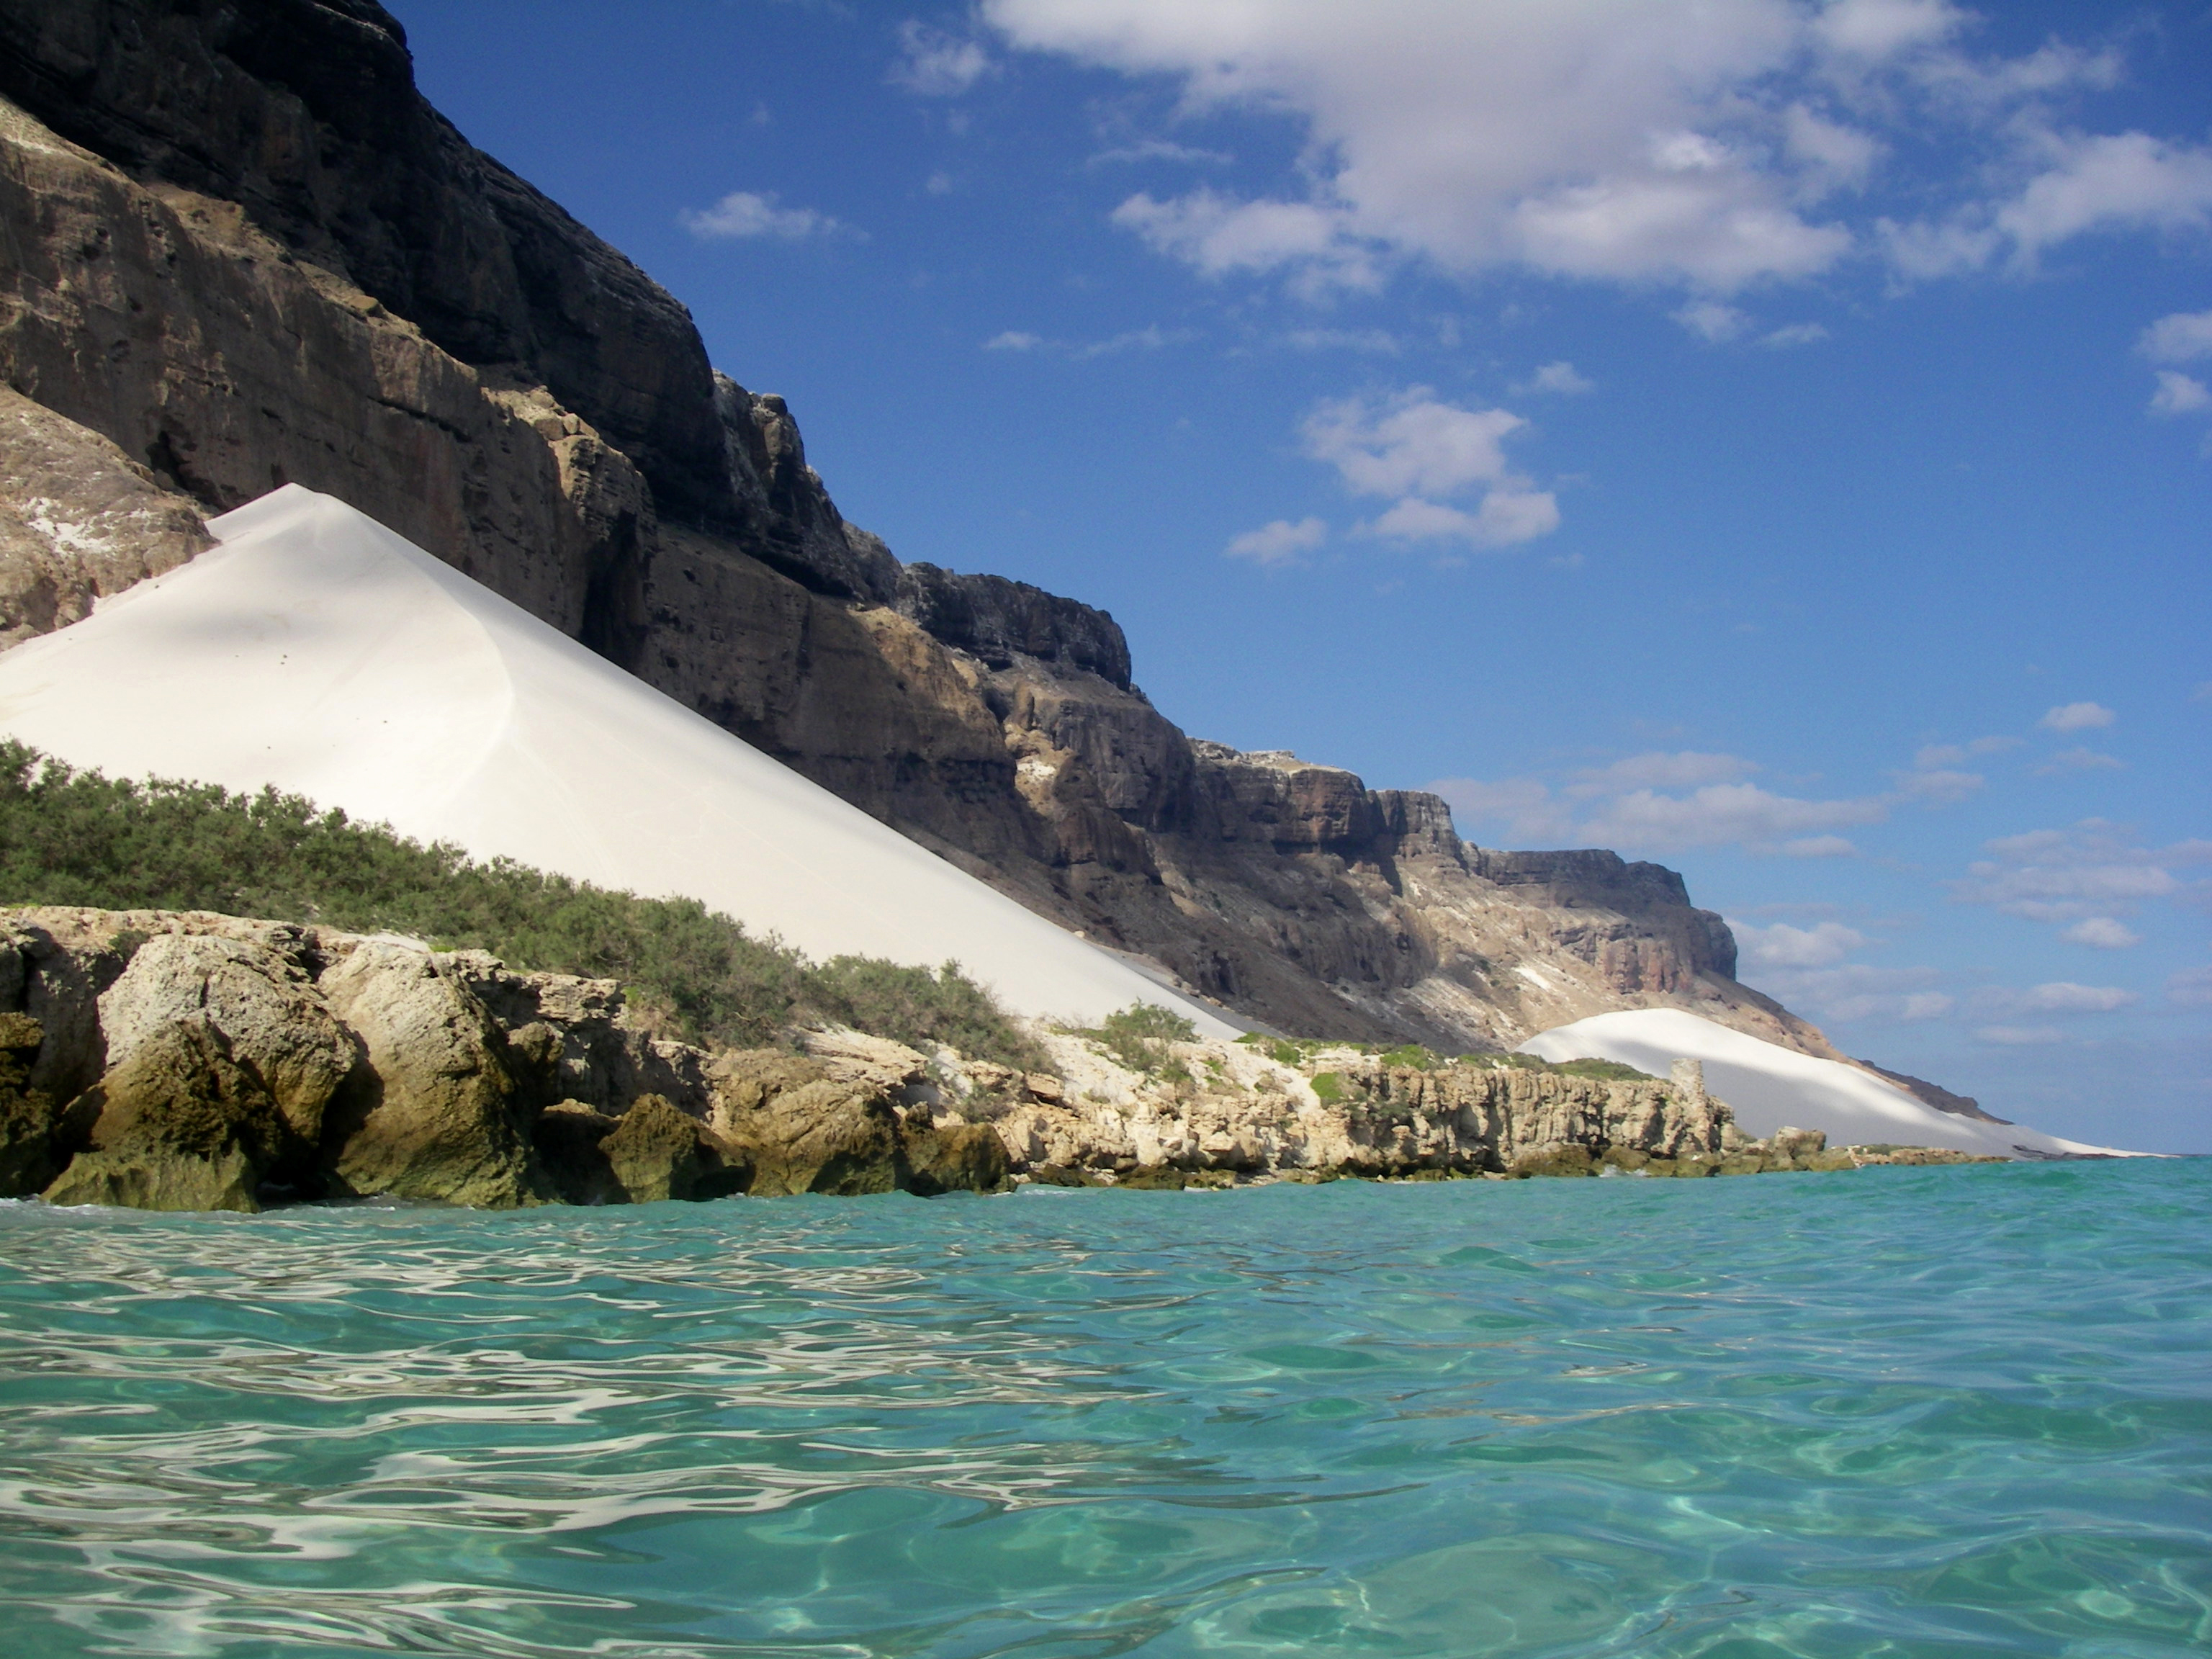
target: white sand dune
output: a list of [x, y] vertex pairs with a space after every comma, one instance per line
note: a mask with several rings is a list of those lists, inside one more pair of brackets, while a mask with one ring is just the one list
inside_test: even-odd
[[1234, 1036], [1241, 1029], [1033, 914], [631, 676], [337, 500], [289, 485], [212, 523], [222, 546], [101, 604], [86, 621], [0, 653], [0, 731], [69, 762], [117, 775], [183, 777], [255, 792], [268, 783], [421, 839], [452, 842], [479, 857], [504, 856], [605, 886], [696, 898], [817, 957], [853, 952], [929, 965], [953, 958], [1017, 1012], [1091, 1021], [1137, 1000], [1174, 1006], [1211, 1036]]
[[1832, 1145], [1881, 1143], [1947, 1147], [2009, 1157], [2110, 1154], [2115, 1150], [2075, 1142], [2021, 1126], [1991, 1124], [1936, 1110], [1883, 1079], [1850, 1066], [1795, 1052], [1678, 1009], [1625, 1011], [1595, 1016], [1538, 1034], [1520, 1046], [1520, 1051], [1555, 1061], [1587, 1058], [1613, 1060], [1663, 1078], [1676, 1057], [1701, 1060], [1709, 1092], [1729, 1104], [1745, 1133], [1761, 1139], [1784, 1127], [1823, 1130]]

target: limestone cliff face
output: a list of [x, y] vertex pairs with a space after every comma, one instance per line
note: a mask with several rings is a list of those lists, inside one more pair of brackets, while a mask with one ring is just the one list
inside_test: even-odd
[[197, 520], [292, 481], [340, 496], [728, 729], [1052, 918], [1160, 963], [1196, 989], [1286, 1031], [1497, 1046], [1608, 1007], [1674, 1004], [1823, 1054], [1820, 1035], [1734, 981], [1734, 943], [1670, 872], [1601, 853], [1503, 854], [1464, 846], [1435, 797], [1370, 789], [1348, 771], [1189, 739], [1136, 689], [1124, 634], [1107, 613], [1014, 580], [900, 563], [879, 539], [845, 522], [812, 468], [787, 405], [714, 371], [684, 308], [619, 253], [463, 138], [415, 90], [403, 31], [374, 0], [0, 0], [0, 646], [75, 619], [93, 599], [187, 558], [205, 543]]

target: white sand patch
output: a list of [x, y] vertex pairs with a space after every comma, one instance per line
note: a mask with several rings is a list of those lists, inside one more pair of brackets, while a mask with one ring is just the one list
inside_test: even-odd
[[269, 783], [420, 839], [450, 841], [481, 859], [501, 855], [606, 887], [695, 897], [816, 957], [852, 952], [928, 965], [955, 958], [1015, 1012], [1091, 1023], [1139, 1000], [1174, 1007], [1210, 1036], [1236, 1036], [1240, 1028], [1022, 908], [335, 499], [289, 485], [212, 523], [222, 545], [99, 605], [93, 617], [0, 654], [0, 731], [70, 763], [118, 775], [183, 777], [254, 792]]
[[2021, 1126], [1990, 1124], [1936, 1110], [1892, 1085], [1853, 1066], [1801, 1054], [1681, 1011], [1660, 1009], [1604, 1013], [1540, 1033], [1520, 1045], [1520, 1051], [1555, 1061], [1589, 1058], [1613, 1060], [1665, 1079], [1675, 1057], [1701, 1060], [1708, 1092], [1728, 1103], [1745, 1133], [1761, 1139], [1785, 1127], [1822, 1130], [1832, 1146], [1875, 1143], [1949, 1147], [2007, 1157], [2026, 1152], [2090, 1154], [2112, 1153], [2115, 1150], [2075, 1142]]

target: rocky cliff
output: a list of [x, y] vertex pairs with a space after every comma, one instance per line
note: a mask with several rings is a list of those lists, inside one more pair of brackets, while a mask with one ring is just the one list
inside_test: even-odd
[[343, 498], [740, 736], [1048, 915], [1280, 1030], [1462, 1048], [1507, 1045], [1539, 1029], [1608, 1008], [1673, 1004], [1824, 1055], [1820, 1034], [1735, 981], [1733, 941], [1668, 872], [1599, 852], [1503, 854], [1464, 845], [1436, 797], [1369, 789], [1350, 772], [1190, 739], [1137, 690], [1123, 633], [1107, 613], [1009, 580], [900, 563], [878, 538], [846, 523], [811, 468], [787, 406], [714, 371], [685, 310], [621, 255], [465, 139], [416, 93], [402, 29], [374, 0], [0, 0], [0, 645], [72, 620], [92, 601], [197, 552], [200, 517], [293, 481]]
[[1678, 1176], [1849, 1168], [1870, 1158], [1826, 1150], [1817, 1132], [1749, 1141], [1696, 1077], [1595, 1076], [1496, 1056], [1447, 1064], [1418, 1048], [1381, 1054], [1341, 1044], [1226, 1043], [1032, 1028], [1052, 1069], [1034, 1073], [836, 1028], [795, 1030], [775, 1049], [705, 1048], [657, 1036], [616, 981], [516, 969], [481, 951], [437, 952], [405, 939], [208, 914], [47, 908], [0, 913], [0, 1198], [41, 1194], [53, 1204], [253, 1212], [274, 1202], [376, 1199], [500, 1207], [751, 1196], [1005, 1190], [1018, 1176], [1064, 1184], [1226, 1185], [1249, 1179], [1593, 1175], [1607, 1170]]

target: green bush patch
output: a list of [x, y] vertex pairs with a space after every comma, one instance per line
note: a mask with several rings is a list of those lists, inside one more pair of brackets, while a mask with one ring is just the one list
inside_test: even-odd
[[518, 968], [623, 980], [641, 1005], [664, 1009], [686, 1038], [744, 1046], [771, 1044], [784, 1028], [811, 1020], [837, 1022], [923, 1048], [945, 1042], [969, 1056], [1039, 1070], [1042, 1056], [981, 989], [950, 963], [934, 969], [849, 956], [819, 963], [692, 898], [646, 898], [570, 880], [502, 859], [480, 863], [450, 844], [426, 845], [271, 788], [249, 797], [210, 785], [153, 779], [143, 783], [75, 770], [14, 740], [0, 740], [0, 903], [126, 909], [194, 910], [419, 937], [443, 948], [484, 949]]
[[1194, 1022], [1164, 1007], [1140, 1002], [1107, 1015], [1099, 1028], [1079, 1030], [1076, 1034], [1100, 1044], [1121, 1066], [1136, 1073], [1164, 1076], [1172, 1081], [1190, 1081], [1188, 1071], [1171, 1056], [1170, 1043], [1194, 1042], [1198, 1036]]

